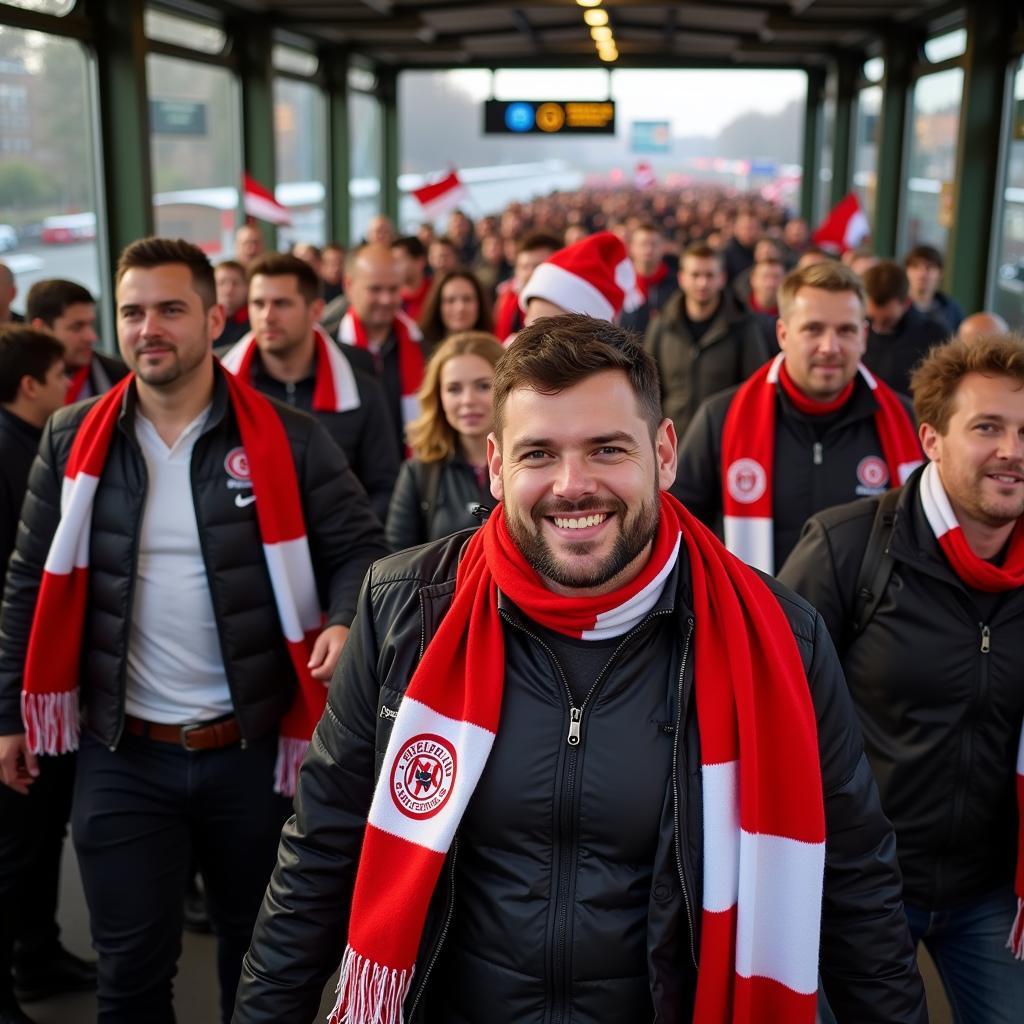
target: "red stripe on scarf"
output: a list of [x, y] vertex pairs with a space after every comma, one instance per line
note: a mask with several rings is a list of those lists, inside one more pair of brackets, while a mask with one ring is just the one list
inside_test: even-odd
[[[411, 397], [417, 393], [422, 381], [425, 364], [421, 347], [419, 343], [419, 332], [415, 325], [403, 315], [395, 317], [392, 325], [397, 341], [400, 387], [402, 397]], [[354, 337], [352, 343], [356, 347], [366, 350], [371, 349], [364, 325], [351, 308], [343, 319], [351, 322]]]
[[852, 396], [854, 388], [853, 377], [834, 399], [827, 401], [819, 401], [808, 396], [792, 381], [784, 360], [779, 367], [778, 382], [789, 400], [800, 413], [811, 416], [823, 416], [832, 414], [843, 408]]
[[500, 296], [497, 301], [494, 315], [495, 327], [494, 332], [496, 337], [504, 343], [507, 338], [519, 330], [522, 325], [522, 319], [519, 307], [517, 291], [510, 285]]
[[638, 272], [636, 274], [636, 285], [638, 290], [642, 296], [644, 302], [648, 301], [650, 289], [654, 287], [667, 277], [669, 271], [668, 267], [663, 261], [651, 275], [643, 275]]
[[81, 368], [74, 373], [71, 378], [68, 385], [65, 396], [64, 404], [69, 405], [77, 402], [89, 378], [91, 363]]

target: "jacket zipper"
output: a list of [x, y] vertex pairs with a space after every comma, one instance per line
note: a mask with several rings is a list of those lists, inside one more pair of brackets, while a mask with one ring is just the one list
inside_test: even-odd
[[411, 1023], [415, 1018], [415, 1012], [425, 990], [428, 979], [440, 955], [443, 945], [448, 933], [453, 915], [455, 902], [455, 863], [458, 846], [458, 839], [457, 834], [453, 839], [448, 866], [448, 881], [449, 895], [444, 922], [437, 941], [434, 946], [426, 968], [420, 979], [419, 985], [406, 1019]]
[[690, 943], [690, 956], [695, 969], [699, 969], [696, 957], [693, 912], [684, 875], [682, 859], [679, 793], [680, 785], [678, 774], [679, 750], [680, 736], [683, 730], [683, 713], [684, 679], [694, 626], [693, 616], [687, 619], [687, 629], [679, 675], [677, 705], [677, 718], [673, 744], [672, 780], [673, 788], [674, 822], [674, 839], [677, 869], [686, 913]]
[[813, 445], [812, 452], [813, 464], [819, 466], [823, 464], [823, 446], [821, 442], [815, 442]]

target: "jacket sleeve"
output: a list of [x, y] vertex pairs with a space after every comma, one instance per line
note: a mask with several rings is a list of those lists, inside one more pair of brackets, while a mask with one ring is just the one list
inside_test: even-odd
[[276, 864], [256, 923], [250, 948], [244, 959], [232, 1024], [272, 1024], [315, 1021], [326, 981], [339, 965], [345, 946], [351, 897], [374, 781], [374, 746], [379, 654], [371, 599], [372, 571], [360, 594], [352, 630], [332, 679], [326, 709], [316, 729], [302, 767], [294, 804], [295, 812], [283, 829]]
[[764, 335], [753, 314], [747, 314], [742, 335], [742, 346], [740, 358], [740, 381], [744, 381], [761, 367], [766, 362], [771, 358], [771, 353]]
[[896, 858], [896, 842], [892, 827], [882, 811], [877, 789], [864, 752], [855, 714], [838, 659], [821, 617], [816, 615], [812, 656], [808, 674], [817, 721], [826, 819], [826, 849], [821, 934], [820, 973], [827, 998], [839, 1024], [928, 1024], [925, 996], [902, 903], [902, 881]]
[[358, 464], [353, 469], [366, 490], [373, 510], [382, 524], [385, 520], [389, 503], [399, 469], [398, 448], [383, 391], [378, 382], [364, 374], [359, 379], [361, 400], [367, 404], [365, 424], [360, 434], [358, 448]]
[[39, 450], [31, 469], [21, 514], [15, 549], [8, 565], [0, 614], [0, 735], [23, 733], [20, 703], [24, 662], [40, 584], [49, 548], [60, 518], [61, 481], [54, 449], [51, 418], [44, 430]]
[[348, 465], [346, 457], [318, 422], [311, 421], [303, 468], [302, 493], [311, 556], [328, 625], [350, 625], [353, 620], [359, 588], [371, 563], [387, 553], [380, 524], [371, 508], [365, 492]]
[[709, 402], [705, 401], [698, 410], [679, 443], [677, 474], [671, 491], [687, 508], [695, 516], [711, 529], [718, 529], [722, 506], [721, 478], [716, 430]]
[[420, 491], [414, 461], [406, 461], [400, 468], [387, 515], [385, 530], [386, 541], [390, 551], [399, 551], [426, 542], [427, 538], [424, 533]]

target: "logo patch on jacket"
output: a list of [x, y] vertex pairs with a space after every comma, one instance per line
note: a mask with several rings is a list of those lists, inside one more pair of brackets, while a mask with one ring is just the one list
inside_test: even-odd
[[888, 486], [890, 479], [889, 469], [885, 461], [877, 456], [869, 456], [862, 459], [857, 467], [857, 477], [859, 486], [855, 489], [858, 495], [873, 496], [883, 492]]
[[432, 818], [444, 807], [452, 793], [457, 770], [457, 758], [453, 746], [444, 738], [435, 734], [421, 734], [408, 739], [398, 754], [391, 770], [391, 794], [396, 807], [405, 815], [416, 820]]
[[[252, 483], [248, 457], [243, 447], [239, 446], [234, 448], [227, 453], [224, 460], [224, 468], [228, 478], [226, 484], [229, 490], [251, 489]], [[250, 499], [237, 500], [242, 496], [236, 496], [236, 504], [240, 507], [244, 507], [256, 499], [253, 495]]]

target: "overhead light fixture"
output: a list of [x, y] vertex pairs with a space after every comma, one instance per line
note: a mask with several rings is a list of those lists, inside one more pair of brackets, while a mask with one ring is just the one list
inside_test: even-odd
[[602, 9], [590, 9], [585, 11], [583, 17], [586, 24], [592, 27], [598, 27], [607, 25], [609, 20], [608, 13]]
[[596, 42], [605, 42], [613, 39], [613, 33], [611, 28], [607, 26], [595, 27], [590, 29], [591, 38]]
[[598, 52], [599, 59], [605, 62], [613, 62], [618, 59], [619, 55], [617, 49], [603, 49]]
[[601, 4], [601, 0], [576, 0], [578, 5], [584, 8], [592, 8], [597, 7]]

